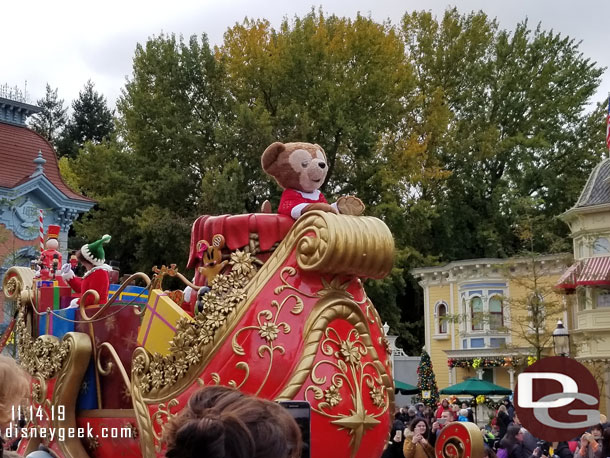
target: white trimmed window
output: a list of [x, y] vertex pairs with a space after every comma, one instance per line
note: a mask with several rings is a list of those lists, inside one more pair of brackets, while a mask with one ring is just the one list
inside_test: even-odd
[[501, 296], [492, 296], [489, 301], [489, 326], [490, 330], [496, 330], [500, 329], [504, 326], [503, 307], [503, 302]]
[[482, 297], [476, 296], [470, 300], [470, 305], [471, 329], [474, 331], [484, 330], [484, 322], [483, 317], [484, 313]]
[[437, 303], [435, 312], [436, 324], [435, 322], [437, 334], [447, 334], [448, 330], [447, 315], [448, 308], [446, 303], [442, 302]]

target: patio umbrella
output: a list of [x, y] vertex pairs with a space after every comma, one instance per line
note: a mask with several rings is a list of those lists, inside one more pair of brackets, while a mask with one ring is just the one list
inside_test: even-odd
[[395, 388], [395, 394], [399, 393], [405, 395], [414, 394], [419, 393], [419, 392], [418, 388], [412, 385], [396, 380], [394, 380]]
[[[463, 382], [440, 390], [440, 394], [457, 395], [472, 395], [476, 403], [476, 396], [481, 395], [508, 395], [513, 394], [511, 390], [494, 384], [490, 382], [476, 378], [469, 378]], [[477, 420], [477, 410], [475, 406], [474, 415], [475, 413], [475, 424]]]
[[513, 394], [511, 390], [494, 384], [490, 382], [476, 378], [470, 378], [465, 381], [440, 390], [440, 394], [456, 395], [463, 394], [475, 396], [480, 395], [508, 395]]

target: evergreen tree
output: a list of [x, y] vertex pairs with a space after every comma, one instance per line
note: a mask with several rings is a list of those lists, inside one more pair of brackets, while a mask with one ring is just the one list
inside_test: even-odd
[[108, 107], [105, 97], [97, 92], [94, 88], [94, 84], [90, 79], [85, 85], [83, 90], [79, 92], [79, 97], [72, 104], [73, 113], [65, 128], [57, 147], [59, 156], [66, 156], [74, 158], [87, 141], [97, 144], [110, 137], [110, 135], [114, 130], [113, 117], [113, 113]]
[[[418, 402], [423, 402], [424, 404], [433, 408], [437, 405], [439, 398], [439, 394], [434, 372], [433, 371], [432, 363], [429, 355], [424, 349], [422, 351], [420, 363], [417, 370], [418, 376], [418, 387], [420, 394], [416, 397]], [[429, 391], [430, 396], [425, 398], [422, 397], [424, 391]]]
[[58, 89], [52, 90], [47, 82], [45, 97], [37, 100], [36, 104], [42, 110], [30, 118], [30, 124], [32, 129], [44, 137], [50, 142], [55, 145], [61, 132], [64, 128], [66, 123], [66, 114], [67, 108], [63, 107], [64, 99], [58, 99]]

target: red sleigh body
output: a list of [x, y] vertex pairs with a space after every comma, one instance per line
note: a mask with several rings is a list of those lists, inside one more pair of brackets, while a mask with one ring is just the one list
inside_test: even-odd
[[[392, 269], [393, 241], [388, 228], [379, 219], [312, 212], [293, 222], [276, 215], [246, 215], [199, 218], [193, 227], [192, 243], [219, 233], [225, 237], [227, 252], [248, 253], [257, 258], [257, 270], [232, 300], [216, 309], [204, 310], [203, 317], [179, 324], [168, 355], [151, 355], [144, 347], [136, 347], [131, 360], [131, 373], [119, 376], [119, 358], [114, 358], [116, 390], [123, 390], [128, 385], [132, 409], [104, 409], [77, 411], [75, 402], [80, 384], [74, 381], [83, 379], [93, 351], [110, 359], [112, 350], [101, 342], [92, 343], [91, 338], [84, 332], [70, 332], [62, 340], [49, 336], [22, 340], [27, 369], [34, 375], [33, 394], [35, 405], [46, 411], [60, 404], [65, 406], [67, 418], [38, 420], [38, 426], [70, 427], [89, 425], [99, 437], [46, 442], [59, 456], [100, 457], [130, 456], [163, 457], [162, 431], [169, 418], [179, 413], [193, 392], [203, 386], [217, 384], [233, 386], [247, 393], [274, 400], [305, 400], [311, 404], [311, 457], [375, 457], [381, 455], [390, 430], [394, 391], [388, 347], [377, 312], [366, 296], [362, 282], [366, 278], [382, 278]], [[31, 279], [26, 268], [12, 268], [4, 283], [4, 289], [9, 298], [20, 299], [22, 330], [27, 330], [27, 306], [31, 300], [25, 287]], [[56, 366], [45, 370], [31, 362], [44, 345], [59, 351], [63, 357], [48, 360]], [[101, 438], [102, 428], [132, 430], [132, 438]], [[35, 448], [39, 440], [22, 441], [20, 451], [24, 453]], [[192, 244], [189, 267], [198, 267]], [[101, 376], [101, 383], [112, 383], [108, 380]]]

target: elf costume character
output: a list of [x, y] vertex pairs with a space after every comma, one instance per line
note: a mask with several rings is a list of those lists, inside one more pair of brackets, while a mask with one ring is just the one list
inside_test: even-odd
[[[99, 295], [99, 305], [103, 305], [108, 301], [109, 281], [109, 273], [112, 269], [109, 265], [105, 264], [105, 256], [103, 244], [110, 242], [111, 236], [106, 234], [100, 239], [92, 243], [83, 245], [80, 250], [75, 255], [85, 267], [87, 271], [82, 278], [75, 275], [69, 263], [65, 264], [62, 268], [62, 276], [76, 293], [83, 294], [88, 290], [95, 290]], [[75, 308], [80, 306], [80, 297], [72, 300], [69, 308]], [[85, 302], [85, 306], [94, 305], [94, 296], [88, 296]]]

